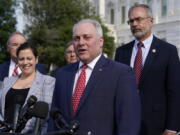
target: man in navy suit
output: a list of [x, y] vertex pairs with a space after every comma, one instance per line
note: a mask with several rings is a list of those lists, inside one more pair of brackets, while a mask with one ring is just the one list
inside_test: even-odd
[[[16, 51], [19, 46], [25, 42], [26, 42], [25, 36], [21, 33], [19, 32], [15, 32], [11, 34], [7, 42], [7, 49], [10, 55], [11, 60], [3, 63], [1, 64], [0, 65], [0, 81], [3, 81], [5, 77], [6, 77], [10, 76], [9, 77], [13, 75], [13, 71], [16, 65], [17, 61]], [[44, 65], [42, 64], [37, 64], [37, 68], [41, 73], [46, 74], [47, 72], [47, 71]], [[17, 73], [20, 74], [21, 72], [21, 71], [18, 67], [17, 69]]]
[[[117, 63], [107, 58], [102, 55], [103, 45], [103, 35], [101, 25], [95, 20], [86, 19], [80, 21], [74, 25], [73, 30], [73, 37], [75, 50], [80, 60], [81, 61], [66, 66], [57, 71], [56, 78], [56, 82], [55, 91], [53, 99], [53, 107], [59, 108], [66, 121], [69, 123], [74, 120], [79, 121], [80, 125], [78, 132], [81, 133], [87, 133], [93, 135], [137, 135], [139, 130], [140, 124], [140, 104], [139, 95], [137, 90], [134, 76], [131, 68], [123, 64]], [[82, 65], [86, 65], [85, 74], [83, 77], [86, 78], [84, 83], [85, 85], [85, 89], [81, 83], [81, 86], [84, 90], [81, 94], [80, 100], [78, 104], [74, 105], [74, 101], [77, 101], [75, 97], [80, 78], [83, 69], [81, 69]], [[80, 95], [80, 92], [77, 94]]]
[[[116, 51], [115, 60], [128, 65], [134, 68], [136, 74], [137, 82], [140, 94], [142, 107], [142, 112], [141, 135], [175, 135], [179, 129], [180, 125], [180, 108], [178, 107], [180, 104], [179, 100], [180, 98], [180, 64], [178, 56], [176, 47], [166, 42], [159, 39], [152, 34], [151, 30], [153, 23], [153, 18], [151, 9], [146, 5], [142, 4], [138, 4], [131, 7], [128, 14], [129, 18], [128, 22], [130, 26], [132, 34], [137, 39], [123, 46], [119, 47]], [[142, 66], [138, 66], [138, 71], [142, 70], [139, 78], [136, 68], [137, 67], [136, 60], [140, 51], [142, 57], [140, 61]], [[138, 48], [139, 42], [142, 43], [140, 48]]]

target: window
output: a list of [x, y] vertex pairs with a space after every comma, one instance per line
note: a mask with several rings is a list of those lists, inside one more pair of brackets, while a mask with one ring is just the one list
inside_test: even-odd
[[124, 5], [121, 9], [122, 16], [121, 17], [121, 24], [124, 24], [125, 22], [125, 12], [126, 14], [125, 10], [125, 6]]
[[151, 1], [152, 0], [147, 0], [147, 3], [150, 3]]
[[166, 16], [167, 14], [167, 0], [161, 0], [161, 16]]
[[110, 12], [110, 23], [113, 24], [114, 24], [114, 9], [111, 9]]

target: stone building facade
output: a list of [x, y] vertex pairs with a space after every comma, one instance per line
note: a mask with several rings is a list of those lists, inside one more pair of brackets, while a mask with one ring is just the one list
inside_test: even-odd
[[97, 15], [100, 15], [105, 24], [108, 26], [111, 31], [111, 33], [109, 33], [115, 37], [116, 47], [132, 40], [134, 38], [133, 37], [130, 31], [129, 26], [127, 23], [128, 17], [128, 11], [130, 7], [136, 3], [141, 3], [148, 4], [152, 9], [154, 17], [154, 21], [153, 32], [156, 36], [166, 41], [175, 45], [178, 49], [179, 57], [180, 55], [180, 0], [89, 0], [94, 6], [96, 10]]

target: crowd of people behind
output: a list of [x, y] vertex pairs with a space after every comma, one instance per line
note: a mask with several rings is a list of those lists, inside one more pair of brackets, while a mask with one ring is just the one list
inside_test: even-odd
[[[15, 32], [10, 35], [7, 44], [7, 49], [11, 57], [10, 61], [0, 64], [0, 121], [14, 126], [7, 132], [34, 133], [37, 119], [34, 117], [29, 117], [23, 127], [19, 127], [18, 120], [20, 116], [16, 116], [16, 111], [20, 115], [23, 109], [29, 105], [29, 101], [33, 94], [37, 99], [36, 103], [46, 103], [48, 107], [48, 113], [56, 107], [56, 113], [62, 116], [65, 123], [59, 121], [59, 117], [50, 116], [50, 112], [41, 122], [41, 127], [38, 134], [45, 134], [49, 132], [68, 130], [73, 121], [78, 121], [79, 127], [75, 132], [80, 135], [82, 134], [91, 135], [176, 135], [180, 129], [180, 110], [179, 106], [180, 92], [180, 63], [176, 47], [160, 39], [153, 34], [151, 30], [154, 22], [152, 12], [149, 6], [144, 4], [135, 4], [129, 10], [128, 14], [130, 29], [135, 40], [117, 48], [115, 55], [115, 60], [111, 60], [103, 55], [103, 48], [104, 44], [103, 33], [100, 23], [92, 19], [83, 19], [74, 24], [73, 29], [72, 41], [67, 44], [65, 50], [65, 58], [68, 64], [56, 70], [53, 76], [47, 75], [48, 72], [44, 64], [38, 63], [38, 53], [35, 45], [28, 42], [23, 34], [19, 32]], [[18, 111], [17, 105], [21, 105]], [[5, 125], [1, 124], [0, 129]]]

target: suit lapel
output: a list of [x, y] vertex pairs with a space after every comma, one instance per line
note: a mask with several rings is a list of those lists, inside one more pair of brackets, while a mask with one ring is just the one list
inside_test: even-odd
[[125, 60], [124, 63], [130, 66], [131, 57], [132, 53], [132, 51], [134, 44], [135, 41], [130, 42], [127, 46], [126, 51], [125, 49], [124, 60]]
[[156, 40], [157, 40], [156, 37], [153, 37], [153, 39], [149, 52], [144, 65], [141, 78], [140, 83], [140, 85], [143, 81], [146, 75], [151, 68], [153, 62], [159, 50], [158, 49], [158, 45], [157, 47], [158, 44]]
[[2, 82], [5, 77], [8, 77], [9, 74], [10, 62], [6, 62], [6, 64], [5, 62], [2, 70], [1, 73], [1, 77], [2, 79], [3, 77]]
[[76, 116], [80, 110], [88, 97], [89, 96], [91, 92], [95, 90], [100, 79], [100, 75], [104, 68], [107, 63], [106, 60], [107, 59], [103, 56], [102, 55], [96, 64], [94, 68], [87, 84], [84, 92], [82, 96], [79, 104], [78, 109], [76, 113]]
[[10, 62], [7, 62], [5, 69], [5, 73], [4, 71], [5, 77], [9, 75]]
[[72, 111], [73, 113], [72, 108], [72, 96], [74, 83], [75, 77], [75, 75], [78, 69], [79, 63], [78, 61], [77, 63], [75, 63], [69, 71], [70, 71], [68, 74], [67, 79], [67, 83], [66, 88], [67, 86], [66, 90], [67, 88], [67, 95], [68, 97], [66, 101], [68, 104], [69, 105], [68, 108], [70, 108], [69, 113], [69, 114], [73, 114]]
[[43, 99], [41, 99], [43, 96], [40, 97], [39, 95], [41, 94], [38, 92], [42, 92], [43, 88], [42, 88], [44, 81], [44, 79], [41, 74], [37, 71], [36, 70], [36, 74], [35, 79], [34, 79], [32, 84], [30, 88], [25, 102], [24, 105], [28, 102], [27, 101], [31, 95], [33, 95], [37, 97], [38, 99], [38, 101], [43, 101]]
[[2, 90], [1, 100], [2, 104], [1, 108], [2, 110], [2, 114], [4, 117], [5, 105], [5, 101], [6, 95], [7, 93], [14, 84], [18, 78], [18, 76], [14, 76], [16, 77], [12, 77], [8, 78], [8, 81], [4, 81], [3, 87], [4, 86]]

